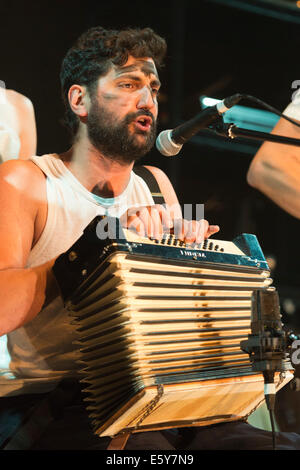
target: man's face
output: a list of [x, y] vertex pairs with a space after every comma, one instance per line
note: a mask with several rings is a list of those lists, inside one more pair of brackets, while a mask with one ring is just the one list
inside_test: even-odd
[[107, 74], [99, 79], [97, 90], [91, 98], [91, 104], [88, 115], [87, 124], [88, 135], [91, 142], [103, 155], [114, 160], [126, 163], [130, 163], [142, 157], [153, 147], [156, 136], [156, 123], [158, 110], [157, 101], [157, 96], [160, 84], [154, 63], [151, 58], [135, 58], [131, 56], [124, 66], [113, 66]]

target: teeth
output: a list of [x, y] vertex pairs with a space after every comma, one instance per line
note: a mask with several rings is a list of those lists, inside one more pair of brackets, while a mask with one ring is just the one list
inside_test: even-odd
[[143, 126], [146, 127], [147, 127], [149, 123], [150, 126], [150, 120], [146, 118], [140, 118], [142, 119], [138, 119], [137, 122]]

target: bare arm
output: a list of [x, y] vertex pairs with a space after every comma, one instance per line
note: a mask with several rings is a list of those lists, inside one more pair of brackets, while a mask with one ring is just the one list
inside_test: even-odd
[[32, 156], [36, 155], [37, 139], [36, 125], [35, 116], [33, 105], [31, 101], [24, 96], [18, 110], [20, 122], [20, 138], [21, 144], [19, 158], [23, 159], [27, 159]]
[[[295, 217], [300, 218], [300, 147], [293, 146], [268, 142], [265, 142], [260, 148], [252, 161], [247, 174], [247, 180], [249, 184], [262, 192], [282, 208]], [[300, 128], [281, 118], [271, 133], [290, 137], [300, 139]]]
[[34, 109], [33, 105], [30, 99], [19, 93], [13, 90], [6, 90], [7, 102], [7, 106], [1, 108], [3, 109], [1, 118], [5, 120], [16, 132], [19, 136], [21, 145], [20, 146], [19, 159], [27, 159], [32, 156], [36, 155], [37, 139], [36, 123]]
[[35, 224], [41, 204], [44, 198], [45, 184], [43, 175], [32, 162], [24, 162], [13, 160], [0, 165], [0, 296], [1, 300], [0, 307], [0, 335], [5, 334], [21, 326], [32, 319], [38, 314], [46, 300], [46, 295], [51, 283], [51, 269], [53, 260], [44, 265], [33, 268], [26, 267], [28, 257], [35, 235]]
[[146, 166], [147, 169], [151, 171], [155, 178], [159, 186], [163, 196], [166, 202], [166, 205], [172, 208], [172, 212], [174, 213], [174, 218], [181, 218], [182, 214], [181, 207], [174, 189], [169, 179], [165, 173], [161, 170], [159, 168], [150, 166]]

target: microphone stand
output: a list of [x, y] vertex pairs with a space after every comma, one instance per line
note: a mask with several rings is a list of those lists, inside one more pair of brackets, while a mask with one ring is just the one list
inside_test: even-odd
[[[294, 369], [289, 358], [292, 335], [288, 334], [282, 327], [278, 294], [276, 291], [268, 290], [266, 291], [255, 291], [252, 296], [251, 320], [251, 334], [249, 334], [247, 340], [241, 341], [240, 346], [243, 351], [249, 354], [249, 356], [253, 371], [262, 373], [264, 380], [264, 388], [266, 404], [270, 414], [273, 440], [273, 450], [276, 448], [275, 441], [274, 412], [276, 391], [274, 377], [276, 372], [283, 373], [288, 370]], [[291, 138], [279, 135], [239, 128], [233, 123], [225, 124], [222, 116], [209, 127], [219, 135], [232, 139], [240, 137], [245, 138], [263, 141], [267, 141], [289, 145], [300, 146], [300, 139]]]
[[240, 342], [240, 346], [243, 351], [249, 354], [249, 358], [254, 372], [261, 372], [264, 379], [264, 392], [266, 404], [269, 411], [272, 429], [273, 445], [273, 450], [276, 450], [274, 417], [276, 388], [275, 383], [275, 372], [283, 374], [287, 371], [294, 369], [289, 357], [289, 353], [291, 348], [290, 339], [281, 322], [279, 298], [277, 291], [270, 289], [263, 291], [258, 290], [253, 292], [251, 302], [251, 333], [248, 335], [248, 339]]
[[300, 146], [300, 139], [291, 138], [279, 135], [266, 133], [237, 127], [234, 123], [225, 124], [222, 117], [220, 117], [217, 122], [209, 127], [219, 135], [233, 139], [240, 137], [254, 140], [267, 141], [289, 145]]

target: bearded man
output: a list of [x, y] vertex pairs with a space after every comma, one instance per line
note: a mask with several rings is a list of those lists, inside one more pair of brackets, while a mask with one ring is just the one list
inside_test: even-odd
[[[62, 92], [66, 108], [66, 122], [72, 133], [73, 139], [71, 148], [61, 155], [53, 154], [32, 157], [30, 161], [9, 161], [0, 166], [0, 278], [1, 312], [0, 335], [7, 334], [9, 351], [11, 356], [10, 370], [2, 374], [0, 380], [1, 399], [0, 406], [3, 410], [29, 409], [37, 402], [43, 404], [43, 396], [52, 391], [63, 378], [77, 379], [77, 350], [74, 341], [76, 334], [62, 303], [52, 272], [52, 268], [56, 258], [71, 247], [95, 216], [107, 214], [118, 217], [124, 226], [144, 236], [161, 237], [164, 229], [172, 227], [175, 218], [181, 217], [178, 201], [174, 190], [166, 175], [157, 168], [149, 167], [158, 184], [167, 205], [155, 205], [148, 184], [133, 171], [134, 163], [151, 149], [155, 141], [158, 110], [157, 97], [160, 86], [158, 71], [166, 52], [166, 42], [149, 28], [141, 30], [108, 31], [97, 26], [83, 34], [68, 52], [62, 64], [61, 75]], [[87, 415], [80, 400], [75, 412], [74, 404], [65, 411], [63, 417], [43, 429], [41, 437], [29, 445], [31, 449], [107, 448], [107, 438], [100, 439], [92, 434], [87, 422]], [[179, 235], [183, 241], [198, 243], [219, 230], [219, 226], [210, 226], [206, 220], [182, 223]], [[141, 441], [133, 435], [129, 440], [129, 448], [173, 449], [173, 443], [163, 433], [141, 433], [148, 436]], [[171, 433], [171, 440], [178, 437]]]

